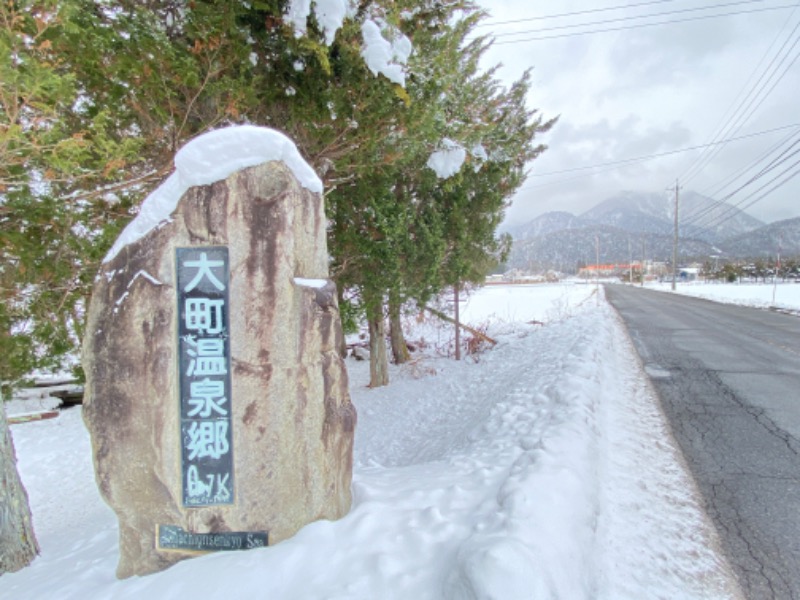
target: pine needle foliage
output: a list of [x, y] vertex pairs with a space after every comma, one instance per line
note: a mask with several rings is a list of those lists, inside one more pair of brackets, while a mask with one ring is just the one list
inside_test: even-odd
[[[362, 0], [330, 43], [312, 11], [303, 36], [286, 19], [289, 0], [118, 0], [0, 0], [0, 290], [3, 300], [0, 310], [0, 379], [7, 390], [35, 369], [64, 367], [81, 342], [85, 308], [100, 261], [147, 194], [170, 174], [175, 152], [195, 135], [230, 124], [247, 123], [275, 127], [290, 136], [325, 183], [332, 269], [339, 286], [360, 292], [358, 305], [375, 321], [383, 318], [386, 300], [423, 302], [454, 281], [478, 279], [504, 246], [494, 236], [505, 202], [524, 179], [524, 166], [544, 149], [533, 139], [552, 125], [525, 106], [530, 83], [527, 76], [506, 91], [493, 73], [478, 68], [488, 42], [473, 33], [483, 15], [471, 0]], [[362, 27], [367, 18], [381, 25], [385, 38], [407, 35], [415, 49], [407, 68], [405, 87], [371, 72], [364, 60]], [[442, 181], [425, 164], [446, 137], [470, 150], [479, 145], [487, 152], [488, 161], [473, 153], [458, 174]]]

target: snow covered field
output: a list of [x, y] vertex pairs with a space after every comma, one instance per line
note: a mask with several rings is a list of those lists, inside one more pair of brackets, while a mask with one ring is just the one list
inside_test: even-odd
[[[772, 307], [794, 311], [800, 311], [800, 283], [780, 283], [776, 286], [771, 283], [711, 283], [693, 282], [691, 283], [677, 283], [676, 288], [676, 293], [698, 297], [725, 303], [731, 303], [746, 306], [765, 308]], [[648, 288], [664, 291], [671, 291], [671, 284], [667, 283], [648, 284]]]
[[[369, 390], [367, 363], [348, 361], [353, 399], [358, 408], [352, 511], [340, 521], [311, 523], [293, 538], [269, 548], [241, 553], [214, 554], [183, 562], [163, 573], [118, 582], [114, 576], [118, 556], [116, 518], [100, 499], [94, 484], [88, 437], [77, 408], [64, 411], [59, 418], [12, 426], [20, 472], [29, 494], [42, 554], [28, 569], [0, 577], [0, 598], [17, 600], [215, 598], [346, 599], [649, 599], [740, 598], [728, 567], [716, 549], [716, 540], [621, 322], [602, 297], [593, 297], [594, 285], [488, 286], [470, 297], [462, 312], [466, 321], [483, 327], [500, 342], [494, 349], [460, 362], [430, 356], [393, 370], [391, 386]], [[445, 343], [449, 332], [423, 325], [430, 347]], [[30, 402], [11, 402], [9, 413], [30, 411]]]

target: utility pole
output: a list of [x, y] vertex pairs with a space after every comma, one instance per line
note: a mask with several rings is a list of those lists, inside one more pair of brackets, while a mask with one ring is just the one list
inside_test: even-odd
[[595, 292], [596, 296], [596, 304], [599, 304], [599, 235], [595, 235], [596, 247], [596, 268], [595, 272], [596, 280], [596, 288]]
[[632, 249], [630, 235], [628, 238], [629, 262], [628, 260], [629, 270], [629, 284], [634, 285], [633, 276], [633, 272], [632, 253]]
[[777, 258], [776, 266], [773, 283], [772, 305], [775, 306], [776, 302], [777, 280], [780, 271], [781, 265], [782, 238], [782, 237], [782, 232], [779, 236], [779, 240]]
[[643, 287], [644, 285], [645, 275], [646, 253], [646, 239], [643, 234], [642, 241], [642, 259], [640, 273], [641, 280], [640, 281], [640, 286]]
[[676, 291], [677, 269], [678, 248], [679, 228], [679, 189], [680, 189], [677, 178], [674, 190], [675, 192], [674, 217], [674, 234], [673, 243], [672, 266], [672, 277], [671, 290]]

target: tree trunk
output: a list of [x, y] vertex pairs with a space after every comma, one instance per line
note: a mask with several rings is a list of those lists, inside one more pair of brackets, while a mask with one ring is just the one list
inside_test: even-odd
[[378, 302], [377, 306], [367, 306], [367, 316], [369, 328], [370, 362], [370, 387], [378, 387], [388, 385], [389, 381], [388, 372], [388, 362], [385, 339], [385, 322], [382, 305]]
[[399, 300], [390, 293], [389, 306], [390, 336], [393, 359], [395, 364], [402, 364], [410, 361], [410, 356], [403, 332], [401, 321], [401, 309]]
[[[344, 331], [339, 342], [339, 353], [342, 358], [345, 359], [348, 351], [346, 338]], [[337, 299], [340, 312], [344, 302], [344, 288], [337, 281]]]
[[28, 565], [40, 551], [33, 530], [27, 495], [17, 472], [15, 453], [5, 413], [5, 408], [0, 400], [0, 574], [16, 571]]
[[454, 287], [454, 305], [455, 333], [455, 358], [457, 361], [461, 359], [460, 336], [460, 313], [459, 290], [459, 284], [457, 281]]

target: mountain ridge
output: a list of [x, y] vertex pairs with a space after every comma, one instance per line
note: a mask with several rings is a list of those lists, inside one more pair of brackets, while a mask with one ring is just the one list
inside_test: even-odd
[[[595, 263], [599, 255], [600, 263], [648, 260], [671, 262], [674, 226], [674, 202], [662, 195], [630, 192], [622, 192], [577, 215], [564, 211], [552, 211], [541, 215], [524, 224], [506, 228], [514, 240], [507, 267], [533, 271], [554, 269], [565, 272], [576, 272], [582, 265]], [[679, 262], [700, 261], [713, 257], [734, 259], [775, 257], [782, 239], [783, 256], [800, 255], [800, 217], [766, 224], [733, 206], [690, 191], [678, 198], [680, 223]]]

